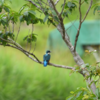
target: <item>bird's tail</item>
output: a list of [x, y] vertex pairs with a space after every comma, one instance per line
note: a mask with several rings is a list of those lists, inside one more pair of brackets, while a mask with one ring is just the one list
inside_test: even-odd
[[48, 62], [46, 60], [44, 61], [43, 62], [44, 67], [46, 67]]

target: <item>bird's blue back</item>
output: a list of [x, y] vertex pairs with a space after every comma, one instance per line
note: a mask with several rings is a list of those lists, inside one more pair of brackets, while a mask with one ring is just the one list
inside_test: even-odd
[[48, 63], [48, 62], [50, 59], [50, 54], [48, 54], [46, 53], [43, 57], [43, 63], [44, 67], [46, 67]]

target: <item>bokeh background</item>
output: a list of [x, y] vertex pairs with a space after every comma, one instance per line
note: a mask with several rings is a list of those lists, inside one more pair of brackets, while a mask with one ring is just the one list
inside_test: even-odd
[[[81, 75], [77, 73], [71, 74], [71, 71], [64, 69], [60, 68], [56, 68], [52, 66], [43, 67], [43, 65], [38, 64], [34, 62], [19, 51], [9, 47], [6, 47], [0, 46], [0, 100], [65, 100], [66, 98], [70, 93], [70, 91], [72, 91], [76, 90], [77, 87], [86, 87], [86, 84], [82, 76], [83, 75]], [[51, 25], [49, 28], [47, 24], [37, 24], [39, 25], [34, 25], [34, 33], [38, 34], [37, 39], [36, 48], [34, 52], [34, 53], [41, 61], [43, 58], [43, 54], [45, 53], [47, 46], [47, 40], [49, 36], [49, 34], [55, 27]], [[76, 65], [70, 52], [67, 50], [62, 51], [56, 50], [57, 51], [51, 53], [51, 61], [52, 63], [66, 65], [75, 67]], [[23, 39], [28, 33], [31, 28], [31, 26], [26, 26], [26, 24], [24, 22], [21, 26], [21, 30], [19, 34], [17, 42], [21, 44], [24, 48], [29, 49], [25, 42], [23, 42]], [[24, 3], [27, 3], [23, 0], [12, 0], [12, 2], [10, 5], [13, 9], [14, 10], [18, 11]], [[93, 55], [91, 55], [84, 53], [84, 56], [83, 54], [82, 58], [86, 64], [87, 63], [94, 64], [96, 61]], [[93, 15], [93, 10], [92, 8], [87, 18], [87, 20], [98, 20], [100, 16], [96, 15], [98, 14]], [[69, 16], [72, 21], [76, 19], [78, 15], [78, 9], [77, 9], [70, 15]], [[83, 4], [82, 12], [83, 16], [87, 10], [88, 4]], [[18, 22], [15, 28], [15, 35], [17, 32], [19, 23]], [[64, 21], [65, 24], [69, 22], [70, 22], [66, 17]], [[57, 9], [61, 9], [58, 3], [57, 8]], [[34, 48], [35, 42], [34, 44], [33, 42], [33, 50]], [[62, 4], [63, 0], [61, 0], [60, 4], [61, 2]], [[43, 18], [45, 17], [43, 16], [42, 16]]]

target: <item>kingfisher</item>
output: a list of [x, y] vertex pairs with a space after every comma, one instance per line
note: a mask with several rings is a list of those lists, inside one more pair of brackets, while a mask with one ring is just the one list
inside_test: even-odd
[[50, 61], [50, 56], [51, 58], [50, 54], [51, 52], [52, 51], [48, 50], [47, 49], [46, 54], [43, 55], [43, 64], [45, 68]]

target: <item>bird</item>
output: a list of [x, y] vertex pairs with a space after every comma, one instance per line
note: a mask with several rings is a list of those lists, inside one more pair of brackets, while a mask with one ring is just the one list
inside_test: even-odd
[[51, 54], [50, 56], [50, 54], [51, 52], [52, 51], [48, 50], [45, 52], [47, 53], [43, 55], [43, 63], [44, 67], [46, 67], [50, 61]]

